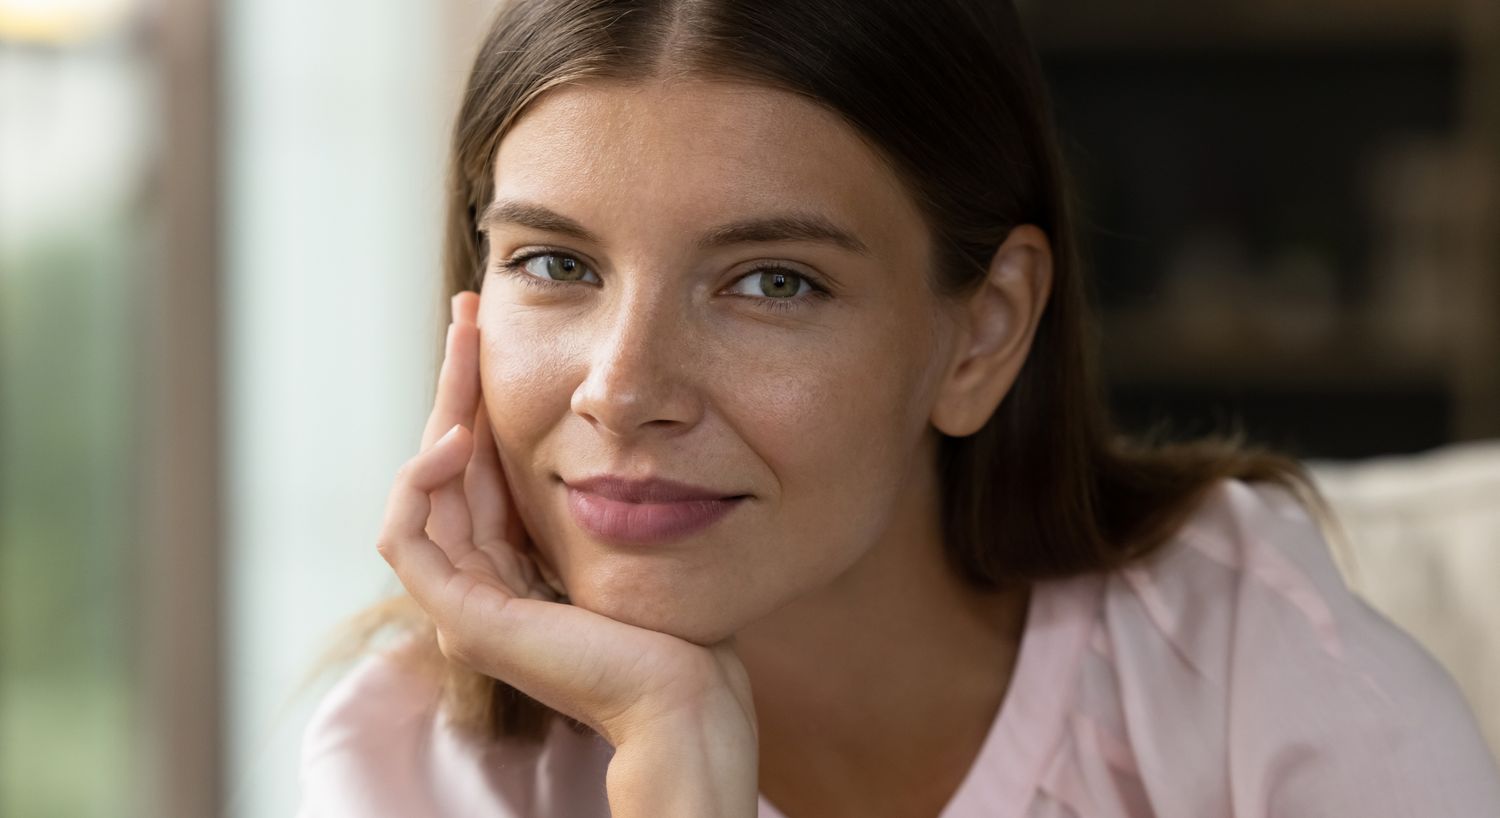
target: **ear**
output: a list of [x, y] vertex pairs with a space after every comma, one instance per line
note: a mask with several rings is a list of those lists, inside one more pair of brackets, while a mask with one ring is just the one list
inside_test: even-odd
[[988, 421], [1011, 388], [1028, 356], [1034, 334], [1051, 292], [1053, 261], [1050, 243], [1044, 231], [1035, 225], [1025, 224], [1014, 227], [993, 257], [985, 280], [967, 300], [961, 312], [958, 339], [931, 415], [932, 424], [945, 434], [960, 437], [976, 433]]

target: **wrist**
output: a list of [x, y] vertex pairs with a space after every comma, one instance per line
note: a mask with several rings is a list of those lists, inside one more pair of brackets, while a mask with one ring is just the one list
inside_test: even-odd
[[611, 813], [616, 818], [659, 816], [663, 818], [754, 818], [758, 805], [758, 745], [753, 724], [749, 723], [743, 710], [726, 708], [684, 711], [635, 732], [619, 742], [606, 774], [606, 786]]

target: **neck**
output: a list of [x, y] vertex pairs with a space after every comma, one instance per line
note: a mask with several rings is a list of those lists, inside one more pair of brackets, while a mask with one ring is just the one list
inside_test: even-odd
[[761, 791], [788, 814], [937, 814], [966, 774], [997, 713], [1009, 683], [1021, 637], [1028, 594], [1024, 592], [984, 592], [969, 587], [950, 568], [943, 552], [934, 474], [902, 494], [906, 498], [882, 540], [834, 582], [787, 605], [736, 633], [737, 651], [750, 675], [759, 725]]

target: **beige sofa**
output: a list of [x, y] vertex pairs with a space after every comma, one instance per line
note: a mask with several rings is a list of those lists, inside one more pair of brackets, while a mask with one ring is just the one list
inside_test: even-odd
[[1453, 445], [1417, 455], [1389, 456], [1354, 462], [1307, 461], [1317, 481], [1344, 525], [1348, 538], [1330, 532], [1336, 557], [1352, 590], [1419, 640], [1447, 668], [1464, 691], [1496, 756], [1500, 759], [1500, 439]]

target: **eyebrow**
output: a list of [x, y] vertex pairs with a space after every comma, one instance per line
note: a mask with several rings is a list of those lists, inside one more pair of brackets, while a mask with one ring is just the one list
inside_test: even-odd
[[[701, 235], [698, 240], [699, 249], [712, 249], [741, 243], [787, 241], [810, 241], [831, 243], [857, 254], [870, 255], [869, 247], [853, 233], [821, 214], [805, 212], [793, 212], [746, 219], [718, 226]], [[558, 233], [596, 244], [604, 243], [575, 220], [537, 204], [514, 200], [497, 200], [488, 205], [479, 221], [479, 229], [487, 234], [494, 225], [505, 223], [517, 224], [548, 232]]]

